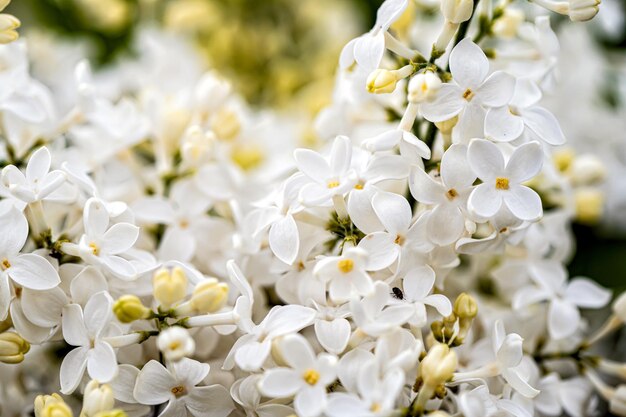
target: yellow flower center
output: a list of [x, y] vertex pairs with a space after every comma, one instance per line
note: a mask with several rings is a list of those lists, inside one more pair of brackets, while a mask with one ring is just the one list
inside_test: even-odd
[[327, 188], [331, 189], [334, 188], [338, 187], [340, 185], [339, 181], [332, 180], [327, 183]]
[[380, 411], [381, 407], [381, 405], [380, 404], [375, 402], [374, 404], [373, 402], [370, 408], [371, 413], [372, 412], [376, 412]]
[[185, 394], [186, 394], [186, 390], [184, 386], [177, 386], [171, 389], [171, 393], [173, 394], [177, 397], [179, 397]]
[[403, 236], [399, 235], [397, 235], [394, 241], [395, 243], [399, 245], [403, 245], [405, 241], [405, 238]]
[[339, 270], [343, 273], [348, 273], [352, 271], [354, 266], [354, 264], [353, 260], [349, 259], [344, 259], [339, 261], [338, 261], [337, 265]]
[[504, 177], [499, 177], [495, 179], [497, 180], [496, 181], [495, 185], [496, 189], [503, 190], [508, 190], [509, 188], [509, 179]]
[[11, 265], [9, 261], [5, 258], [6, 259], [2, 260], [1, 265], [2, 269], [5, 270], [11, 267]]
[[450, 200], [452, 200], [459, 195], [457, 191], [453, 188], [449, 190], [448, 190], [446, 194], [447, 198]]
[[90, 247], [93, 254], [94, 255], [98, 256], [99, 254], [100, 249], [97, 244], [92, 242], [92, 243], [89, 244], [89, 248]]
[[315, 385], [318, 381], [320, 377], [320, 373], [313, 369], [307, 369], [303, 374], [303, 378], [307, 384], [311, 385]]
[[358, 183], [353, 187], [358, 190], [362, 190], [364, 188], [363, 184], [359, 183]]
[[470, 88], [466, 89], [462, 96], [466, 101], [470, 102], [475, 95], [474, 93]]

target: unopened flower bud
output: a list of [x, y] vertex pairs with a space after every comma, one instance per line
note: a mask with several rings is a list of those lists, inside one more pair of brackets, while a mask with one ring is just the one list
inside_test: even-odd
[[466, 21], [470, 19], [473, 11], [473, 0], [442, 0], [440, 7], [442, 13], [445, 19], [450, 22], [455, 24], [459, 24]]
[[164, 268], [157, 271], [154, 276], [153, 281], [153, 294], [156, 299], [164, 308], [168, 308], [174, 304], [180, 301], [185, 297], [187, 290], [187, 278], [184, 271], [179, 267], [175, 267], [170, 271]]
[[519, 28], [526, 18], [523, 10], [505, 7], [502, 16], [493, 22], [492, 31], [496, 36], [503, 38], [512, 38], [516, 36]]
[[147, 318], [151, 311], [143, 305], [140, 299], [134, 295], [124, 295], [115, 302], [113, 306], [113, 312], [121, 323], [129, 323], [138, 320]]
[[419, 103], [431, 100], [435, 98], [442, 85], [441, 79], [434, 73], [430, 71], [425, 71], [427, 72], [420, 73], [411, 78], [408, 85], [408, 100], [414, 103]]
[[11, 364], [21, 363], [24, 359], [24, 355], [30, 350], [30, 344], [17, 333], [13, 332], [7, 332], [0, 334], [0, 362]]
[[462, 293], [456, 298], [453, 309], [455, 315], [462, 319], [472, 319], [477, 316], [478, 311], [478, 307], [476, 302], [474, 298], [470, 295], [466, 293]]
[[74, 417], [71, 409], [64, 401], [60, 395], [55, 393], [51, 395], [41, 395], [37, 396], [34, 402], [34, 411], [35, 417]]
[[456, 353], [450, 349], [447, 344], [439, 343], [432, 347], [428, 352], [426, 356], [420, 364], [420, 374], [425, 384], [429, 385], [434, 389], [439, 385], [444, 383], [452, 377], [457, 367], [458, 362]]
[[555, 151], [552, 156], [554, 164], [560, 172], [565, 172], [569, 170], [576, 156], [574, 151], [570, 148], [562, 148]]
[[591, 20], [597, 14], [599, 10], [600, 0], [569, 0], [569, 9], [568, 13], [567, 13], [572, 21], [579, 22]]
[[193, 309], [200, 313], [212, 313], [221, 309], [226, 303], [228, 296], [229, 288], [226, 283], [218, 282], [218, 280], [214, 278], [210, 278], [197, 284], [193, 291], [193, 292], [190, 302]]
[[589, 224], [595, 224], [599, 221], [603, 211], [604, 203], [604, 195], [601, 190], [592, 188], [582, 188], [575, 190], [574, 196], [576, 213], [576, 218], [580, 223]]
[[114, 408], [115, 401], [112, 388], [109, 385], [105, 384], [100, 385], [98, 381], [92, 379], [86, 386], [83, 398], [83, 407], [81, 413], [81, 417], [93, 417], [98, 413], [105, 411], [109, 411]]
[[586, 154], [578, 157], [573, 160], [569, 171], [572, 183], [575, 185], [587, 185], [602, 181], [606, 176], [606, 168], [600, 159], [594, 155]]
[[390, 93], [395, 90], [398, 79], [394, 72], [394, 71], [383, 69], [376, 69], [368, 76], [367, 81], [367, 91], [371, 93], [378, 94]]
[[161, 332], [157, 339], [157, 346], [167, 360], [176, 361], [193, 354], [195, 350], [195, 342], [186, 329], [182, 327], [175, 326], [167, 329]]

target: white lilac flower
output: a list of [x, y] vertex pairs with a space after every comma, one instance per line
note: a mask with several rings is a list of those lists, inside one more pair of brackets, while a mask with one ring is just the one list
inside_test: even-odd
[[288, 367], [277, 367], [266, 371], [259, 385], [260, 391], [266, 396], [280, 398], [294, 396], [294, 406], [297, 414], [304, 417], [314, 417], [320, 415], [325, 409], [327, 402], [327, 396], [326, 387], [334, 382], [336, 378], [336, 369], [337, 358], [331, 354], [323, 353], [316, 355], [311, 347], [304, 337], [297, 335], [288, 335], [278, 342], [278, 349], [283, 360]]
[[432, 122], [443, 122], [459, 115], [459, 120], [455, 129], [464, 140], [474, 137], [482, 137], [485, 118], [485, 114], [489, 112], [491, 108], [500, 107], [508, 103], [514, 94], [515, 78], [511, 75], [501, 71], [496, 71], [488, 77], [489, 69], [489, 62], [481, 48], [469, 39], [463, 39], [452, 51], [450, 55], [450, 70], [454, 81], [442, 85], [434, 101], [422, 103], [420, 110], [424, 118]]
[[197, 386], [209, 375], [210, 365], [185, 358], [177, 362], [169, 363], [167, 368], [160, 363], [154, 360], [149, 361], [138, 374], [133, 393], [134, 398], [141, 404], [158, 406], [166, 403], [158, 416], [184, 416], [188, 413], [194, 416], [225, 417], [229, 415], [234, 408], [232, 401], [226, 389], [220, 385]]
[[356, 296], [364, 296], [373, 293], [374, 287], [372, 281], [367, 272], [367, 254], [361, 248], [351, 248], [344, 251], [341, 256], [330, 256], [319, 260], [315, 266], [313, 274], [329, 284], [328, 287], [330, 300], [337, 303], [345, 302]]
[[440, 170], [440, 182], [436, 180], [419, 168], [412, 168], [409, 184], [412, 195], [420, 202], [434, 206], [427, 220], [427, 228], [429, 239], [435, 243], [442, 246], [455, 242], [461, 235], [465, 229], [465, 213], [467, 200], [473, 188], [473, 184], [476, 177], [467, 163], [467, 146], [458, 144], [450, 147], [443, 155]]
[[116, 354], [113, 348], [105, 339], [108, 334], [108, 328], [113, 316], [112, 306], [114, 302], [107, 292], [101, 292], [91, 297], [83, 310], [78, 304], [69, 304], [64, 307], [62, 325], [64, 338], [67, 343], [76, 347], [66, 355], [60, 368], [61, 391], [66, 394], [72, 393], [78, 386], [86, 369], [91, 378], [103, 382], [110, 382], [117, 375], [117, 361]]
[[579, 308], [601, 308], [607, 305], [611, 298], [611, 292], [586, 278], [580, 277], [574, 278], [568, 282], [566, 269], [557, 261], [544, 261], [528, 265], [528, 273], [536, 285], [526, 286], [517, 292], [513, 301], [513, 307], [517, 309], [545, 301], [549, 302], [548, 315], [548, 329], [552, 338], [558, 340], [570, 336], [578, 329], [581, 319]]
[[403, 300], [412, 305], [414, 309], [414, 313], [409, 320], [410, 324], [417, 327], [423, 327], [427, 322], [426, 305], [430, 306], [434, 308], [444, 317], [449, 316], [452, 312], [452, 307], [450, 301], [445, 295], [439, 294], [431, 294], [433, 290], [435, 282], [435, 274], [431, 267], [426, 266], [411, 269], [402, 280], [403, 294]]
[[4, 320], [7, 316], [11, 299], [11, 282], [23, 287], [35, 290], [48, 290], [57, 286], [60, 282], [59, 275], [51, 263], [41, 256], [33, 253], [20, 253], [28, 237], [28, 223], [24, 215], [14, 207], [10, 207], [0, 214], [0, 230], [3, 237], [0, 242], [0, 320]]
[[486, 140], [474, 139], [470, 144], [468, 150], [468, 160], [471, 168], [482, 183], [474, 188], [468, 199], [468, 209], [480, 217], [489, 218], [497, 214], [503, 204], [519, 219], [532, 221], [540, 218], [542, 214], [542, 205], [539, 195], [534, 191], [521, 183], [529, 180], [540, 172], [543, 162], [543, 153], [540, 145], [536, 142], [531, 142], [516, 148], [506, 163], [502, 151], [494, 144]]

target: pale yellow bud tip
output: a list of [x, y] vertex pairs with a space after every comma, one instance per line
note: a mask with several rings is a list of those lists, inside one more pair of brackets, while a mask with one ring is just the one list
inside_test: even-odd
[[221, 309], [225, 304], [228, 298], [229, 288], [227, 284], [219, 282], [214, 278], [210, 278], [205, 281], [199, 283], [194, 290], [190, 302], [193, 309], [200, 313], [212, 313]]
[[1, 334], [0, 335], [0, 362], [11, 364], [21, 363], [24, 359], [24, 355], [30, 350], [30, 344], [25, 340], [16, 332], [6, 332]]
[[398, 80], [396, 74], [392, 71], [384, 69], [375, 69], [368, 77], [366, 86], [369, 93], [379, 94], [390, 93], [394, 91]]
[[134, 295], [124, 295], [115, 302], [113, 306], [113, 312], [121, 323], [129, 323], [138, 320], [148, 318], [151, 310], [144, 306], [139, 298]]

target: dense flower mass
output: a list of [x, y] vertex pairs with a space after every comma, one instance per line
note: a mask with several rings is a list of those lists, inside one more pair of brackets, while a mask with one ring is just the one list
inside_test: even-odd
[[[93, 71], [80, 46], [56, 40], [43, 49], [29, 39], [16, 40], [19, 21], [7, 14], [0, 19], [0, 109], [2, 143], [0, 187], [0, 408], [1, 416], [80, 417], [160, 416], [164, 417], [291, 416], [309, 417], [432, 416], [588, 416], [608, 410], [626, 417], [626, 366], [606, 348], [606, 340], [626, 322], [626, 299], [585, 277], [568, 277], [566, 265], [574, 250], [569, 226], [575, 218], [598, 218], [597, 198], [605, 172], [596, 156], [577, 157], [558, 147], [567, 141], [556, 116], [541, 102], [544, 95], [554, 91], [559, 44], [546, 13], [487, 0], [441, 0], [434, 26], [424, 32], [412, 0], [385, 0], [370, 31], [348, 42], [340, 56], [333, 103], [320, 113], [315, 123], [320, 146], [303, 149], [298, 125], [283, 114], [250, 108], [218, 73], [206, 72], [196, 52], [183, 40], [150, 27], [140, 29], [135, 54], [99, 71]], [[598, 13], [598, 1], [541, 1], [536, 4], [580, 22]], [[50, 66], [50, 56], [63, 56]]]

